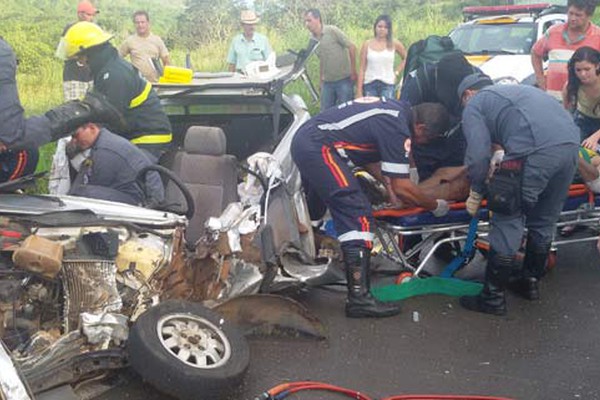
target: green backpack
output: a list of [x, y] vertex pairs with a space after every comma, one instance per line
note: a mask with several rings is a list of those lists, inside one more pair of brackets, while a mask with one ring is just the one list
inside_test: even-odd
[[426, 64], [437, 63], [440, 59], [446, 55], [454, 53], [462, 53], [461, 50], [455, 48], [451, 38], [447, 36], [432, 35], [414, 43], [408, 49], [404, 71], [403, 75], [403, 79], [406, 79], [407, 75], [413, 71]]

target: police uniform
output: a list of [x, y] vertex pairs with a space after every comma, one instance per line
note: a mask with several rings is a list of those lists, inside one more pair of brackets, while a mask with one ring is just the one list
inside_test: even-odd
[[[473, 192], [484, 194], [489, 190], [486, 183], [490, 162], [490, 151], [492, 143], [500, 145], [505, 151], [504, 160], [499, 168], [505, 172], [519, 171], [521, 186], [517, 191], [522, 203], [514, 212], [492, 212], [491, 227], [488, 237], [490, 244], [486, 282], [491, 282], [492, 289], [476, 302], [467, 300], [465, 307], [479, 311], [500, 314], [506, 313], [503, 292], [514, 264], [514, 258], [521, 245], [525, 227], [527, 227], [527, 241], [524, 265], [519, 281], [524, 284], [516, 291], [528, 298], [537, 297], [537, 281], [542, 277], [556, 224], [576, 168], [579, 132], [571, 117], [558, 102], [537, 88], [523, 85], [500, 85], [485, 87], [477, 92], [466, 105], [462, 119], [463, 130], [468, 144], [465, 160]], [[497, 298], [497, 302], [485, 300], [488, 293], [488, 299]]]
[[111, 126], [112, 131], [124, 137], [153, 156], [153, 161], [157, 161], [161, 154], [170, 148], [172, 139], [171, 126], [158, 97], [151, 84], [142, 78], [137, 70], [129, 63], [120, 58], [116, 49], [108, 42], [87, 51], [88, 60], [94, 79], [94, 90], [104, 95], [123, 115], [128, 127], [124, 130]]
[[160, 202], [164, 197], [164, 191], [161, 179], [157, 172], [153, 171], [146, 175], [146, 186], [145, 191], [135, 182], [138, 172], [143, 168], [152, 164], [147, 154], [125, 139], [103, 128], [99, 132], [98, 137], [91, 148], [89, 157], [84, 161], [80, 170], [76, 177], [69, 194], [79, 196], [122, 202], [135, 205], [142, 204], [150, 197]]

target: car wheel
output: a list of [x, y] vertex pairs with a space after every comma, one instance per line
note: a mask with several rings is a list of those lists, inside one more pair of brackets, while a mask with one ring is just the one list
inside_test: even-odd
[[178, 301], [168, 301], [151, 308], [140, 316], [131, 328], [128, 345], [129, 360], [132, 367], [146, 381], [164, 393], [183, 399], [218, 399], [239, 385], [249, 364], [249, 348], [245, 338], [237, 329], [216, 313], [197, 303]]

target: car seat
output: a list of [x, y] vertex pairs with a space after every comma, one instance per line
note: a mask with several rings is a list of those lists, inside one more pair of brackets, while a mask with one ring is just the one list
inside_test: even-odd
[[[226, 138], [222, 128], [203, 126], [190, 126], [186, 132], [183, 147], [176, 151], [165, 166], [170, 169], [180, 178], [191, 193], [194, 200], [195, 210], [186, 231], [186, 241], [191, 244], [195, 243], [204, 231], [204, 223], [210, 217], [218, 217], [227, 205], [238, 200], [237, 191], [237, 161], [234, 156], [225, 154], [226, 148]], [[166, 202], [184, 204], [183, 196], [171, 181], [166, 188]]]

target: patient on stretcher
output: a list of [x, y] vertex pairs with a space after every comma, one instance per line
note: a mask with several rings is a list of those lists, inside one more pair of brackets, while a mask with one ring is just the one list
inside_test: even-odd
[[579, 174], [588, 188], [595, 193], [600, 193], [600, 157], [596, 151], [583, 147], [581, 147], [579, 152], [578, 169]]
[[[470, 187], [467, 175], [466, 167], [462, 165], [465, 149], [462, 132], [458, 132], [456, 136], [433, 136], [426, 132], [413, 132], [411, 136], [410, 147], [406, 149], [414, 166], [411, 170], [411, 180], [415, 183], [422, 194], [431, 198], [457, 202], [464, 201], [468, 196]], [[393, 203], [395, 208], [408, 208], [417, 206], [413, 204], [402, 204], [399, 199], [391, 199], [386, 196], [386, 191], [383, 185], [383, 178], [377, 168], [364, 168], [368, 174], [361, 170], [355, 173], [364, 191], [375, 206], [384, 203]]]

